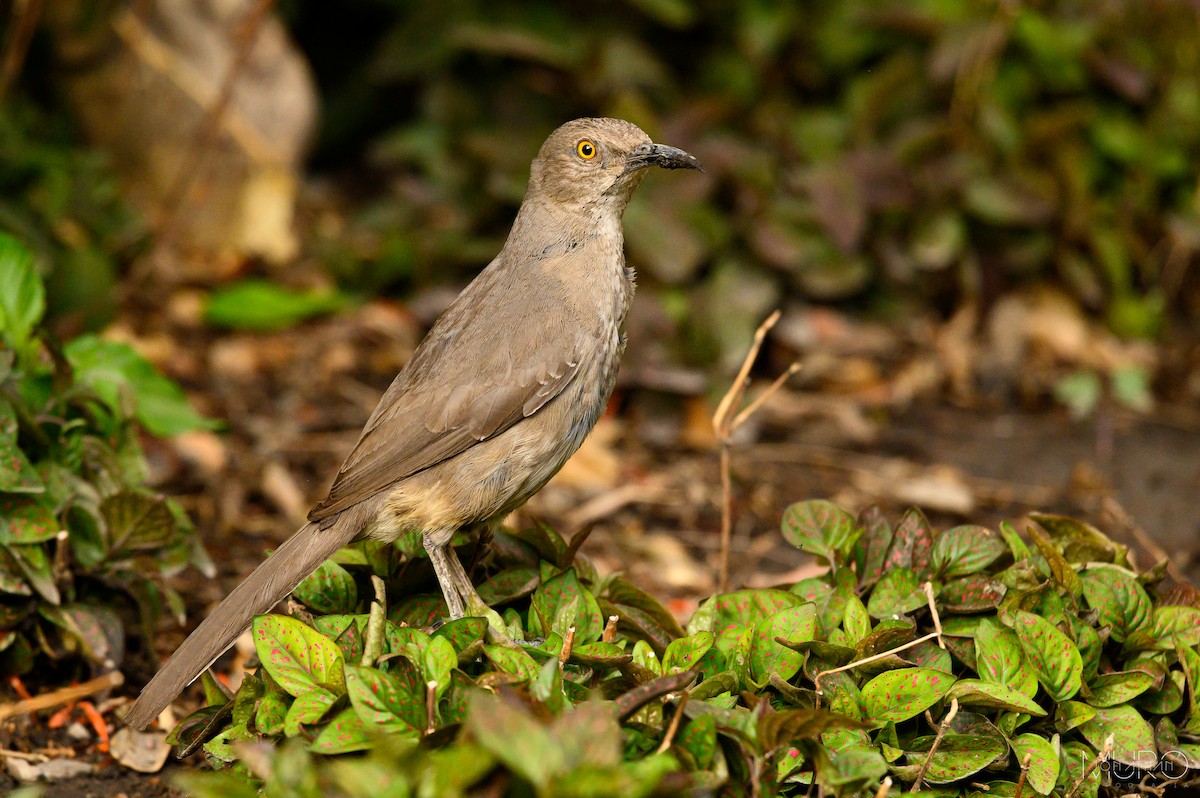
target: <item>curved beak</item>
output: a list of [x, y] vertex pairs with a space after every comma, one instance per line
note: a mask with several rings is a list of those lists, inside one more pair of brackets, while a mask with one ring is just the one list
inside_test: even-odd
[[675, 169], [686, 168], [704, 171], [702, 165], [695, 157], [683, 150], [670, 146], [654, 143], [640, 145], [629, 152], [626, 158], [625, 174], [651, 166], [658, 166], [665, 169]]

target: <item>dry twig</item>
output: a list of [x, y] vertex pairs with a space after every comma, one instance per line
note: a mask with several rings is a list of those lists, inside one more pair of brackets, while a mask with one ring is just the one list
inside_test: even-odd
[[1022, 798], [1023, 788], [1031, 765], [1032, 753], [1026, 753], [1022, 761], [1018, 781], [1016, 785], [1013, 798]]
[[1099, 753], [1088, 764], [1079, 778], [1064, 798], [1075, 798], [1080, 789], [1094, 770], [1103, 762], [1107, 760], [1113, 749], [1115, 744], [1115, 738], [1113, 734], [1109, 734], [1105, 741], [1103, 746]]
[[951, 702], [950, 708], [938, 727], [936, 735], [909, 792], [919, 792], [931, 761], [947, 731], [950, 723], [957, 714], [959, 707], [958, 701], [955, 697]]
[[732, 520], [732, 489], [730, 469], [730, 451], [734, 432], [773, 394], [799, 369], [799, 362], [795, 362], [752, 402], [738, 413], [736, 409], [740, 406], [749, 382], [749, 373], [756, 359], [767, 334], [779, 320], [781, 312], [777, 309], [757, 328], [751, 345], [735, 379], [719, 404], [713, 418], [713, 426], [720, 450], [720, 469], [722, 492], [722, 510], [718, 592], [726, 592], [728, 588], [728, 568]]
[[672, 744], [684, 715], [684, 710], [690, 698], [690, 692], [685, 691], [682, 695], [662, 740], [655, 753], [661, 754], [667, 751]]
[[939, 647], [944, 650], [946, 647], [942, 635], [943, 630], [940, 621], [940, 617], [937, 611], [935, 599], [931, 582], [927, 581], [922, 586], [926, 596]]
[[573, 625], [567, 628], [567, 633], [565, 638], [558, 658], [561, 665], [565, 665], [572, 653], [577, 628]]
[[10, 11], [12, 22], [5, 42], [2, 63], [0, 67], [0, 100], [4, 97], [20, 72], [23, 65], [32, 39], [42, 12], [43, 0], [19, 0], [12, 4]]
[[437, 694], [438, 682], [434, 680], [426, 682], [426, 723], [425, 735], [432, 734], [437, 729], [436, 720]]
[[927, 641], [936, 638], [940, 640], [940, 631], [935, 631], [909, 642], [883, 652], [858, 660], [854, 661], [842, 666], [817, 673], [814, 678], [814, 687], [818, 698], [823, 694], [819, 683], [824, 676], [845, 671], [880, 660], [908, 649]]
[[15, 716], [26, 714], [50, 708], [82, 699], [104, 690], [114, 688], [124, 683], [124, 677], [120, 671], [113, 671], [80, 684], [67, 686], [54, 691], [16, 702], [0, 705], [0, 720]]

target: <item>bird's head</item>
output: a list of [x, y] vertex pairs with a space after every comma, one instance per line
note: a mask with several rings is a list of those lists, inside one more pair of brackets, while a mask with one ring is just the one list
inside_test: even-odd
[[702, 171], [700, 161], [681, 149], [652, 142], [649, 136], [637, 126], [627, 121], [609, 118], [583, 118], [566, 123], [553, 132], [542, 146], [531, 170], [530, 189], [542, 199], [568, 206], [614, 209], [619, 215], [649, 166], [669, 169], [688, 168]]

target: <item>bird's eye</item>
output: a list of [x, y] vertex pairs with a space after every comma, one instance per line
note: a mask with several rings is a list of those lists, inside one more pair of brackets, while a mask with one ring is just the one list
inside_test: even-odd
[[597, 150], [596, 146], [589, 140], [582, 140], [577, 145], [576, 152], [582, 159], [589, 160], [595, 157]]

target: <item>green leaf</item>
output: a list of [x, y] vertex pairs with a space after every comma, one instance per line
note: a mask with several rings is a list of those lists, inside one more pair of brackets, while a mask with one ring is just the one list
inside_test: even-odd
[[1091, 695], [1088, 703], [1096, 707], [1109, 707], [1127, 703], [1148, 690], [1156, 680], [1150, 673], [1138, 670], [1131, 670], [1098, 675], [1087, 684]]
[[782, 532], [785, 539], [794, 546], [826, 560], [835, 570], [844, 563], [854, 545], [864, 531], [850, 514], [831, 502], [824, 500], [811, 500], [790, 505], [784, 512], [782, 520]]
[[176, 528], [176, 522], [163, 498], [132, 490], [125, 490], [104, 499], [99, 508], [107, 529], [108, 545], [112, 551], [141, 551], [158, 549], [169, 541]]
[[1088, 764], [1095, 758], [1096, 752], [1082, 742], [1072, 741], [1062, 745], [1061, 767], [1057, 784], [1056, 794], [1065, 795], [1074, 790], [1076, 784], [1083, 783], [1075, 794], [1081, 798], [1097, 798], [1102, 774], [1100, 767], [1092, 768], [1086, 779], [1083, 778]]
[[1114, 748], [1111, 756], [1115, 761], [1145, 770], [1153, 769], [1158, 761], [1156, 744], [1152, 727], [1131, 705], [1114, 707], [1096, 708], [1096, 716], [1080, 726], [1079, 731], [1088, 742], [1098, 750], [1102, 748], [1107, 737], [1111, 734], [1114, 738]]
[[999, 530], [1016, 562], [1028, 559], [1032, 554], [1018, 533], [1008, 521], [1002, 521], [999, 526]]
[[876, 584], [867, 602], [867, 610], [872, 617], [880, 619], [898, 617], [926, 605], [928, 600], [914, 571], [906, 567], [896, 567], [887, 571]]
[[358, 601], [357, 587], [354, 579], [346, 569], [331, 560], [326, 560], [309, 576], [298, 585], [293, 592], [295, 598], [316, 612], [323, 615], [349, 613], [356, 609]]
[[930, 707], [939, 700], [949, 691], [955, 680], [953, 675], [924, 668], [902, 668], [883, 673], [875, 677], [862, 688], [861, 702], [866, 717], [877, 722], [899, 722], [914, 717]]
[[761, 620], [783, 609], [801, 604], [802, 598], [786, 591], [771, 589], [745, 590], [713, 596], [703, 602], [688, 623], [687, 631], [690, 635], [703, 630], [718, 633], [732, 625], [754, 626]]
[[122, 412], [122, 392], [134, 401], [136, 419], [145, 429], [156, 436], [167, 437], [198, 429], [210, 429], [216, 426], [215, 422], [202, 416], [191, 408], [181, 388], [174, 382], [164, 376], [148, 361], [127, 344], [103, 340], [93, 335], [84, 335], [74, 339], [64, 347], [64, 353], [72, 367], [79, 382], [92, 388], [114, 412]]
[[205, 309], [205, 321], [211, 325], [228, 328], [266, 331], [284, 329], [308, 318], [344, 310], [352, 304], [350, 299], [337, 291], [328, 289], [299, 292], [265, 280], [248, 279], [213, 291]]
[[934, 540], [931, 556], [931, 563], [935, 574], [943, 581], [971, 575], [983, 570], [1007, 551], [1006, 545], [995, 533], [984, 527], [976, 525], [962, 525], [945, 530]]
[[676, 673], [696, 668], [699, 662], [713, 645], [716, 636], [711, 632], [703, 631], [674, 641], [667, 647], [662, 660], [663, 673]]
[[1145, 590], [1132, 573], [1116, 566], [1091, 567], [1081, 574], [1083, 594], [1089, 606], [1099, 613], [1098, 625], [1110, 627], [1110, 636], [1117, 642], [1124, 642], [1127, 636], [1143, 629], [1151, 620], [1153, 605]]
[[416, 691], [417, 684], [406, 684], [393, 675], [368, 666], [348, 665], [346, 669], [346, 687], [352, 706], [366, 725], [391, 734], [417, 735], [425, 723], [425, 695]]
[[466, 727], [481, 746], [493, 754], [514, 772], [528, 781], [543, 795], [549, 794], [548, 789], [553, 777], [567, 771], [566, 748], [551, 732], [518, 707], [500, 697], [481, 692], [472, 696]]
[[799, 670], [805, 656], [776, 642], [777, 637], [794, 643], [814, 640], [818, 632], [817, 611], [815, 605], [808, 603], [798, 606], [786, 608], [760, 621], [755, 627], [749, 655], [750, 677], [756, 684], [764, 685], [771, 674], [775, 673], [785, 680], [790, 680]]
[[36, 326], [40, 322], [45, 310], [45, 297], [43, 284], [34, 266], [33, 256], [23, 244], [11, 235], [0, 231], [0, 333], [18, 351], [26, 347]]
[[270, 691], [260, 701], [255, 714], [255, 727], [262, 735], [273, 736], [283, 733], [285, 721], [288, 709], [288, 702], [283, 693]]
[[920, 765], [928, 759], [929, 763], [925, 776], [927, 781], [934, 784], [946, 784], [964, 779], [986, 767], [1007, 751], [1007, 744], [1002, 737], [961, 734], [945, 734], [933, 755], [928, 755], [934, 739], [932, 735], [916, 738], [906, 747], [905, 756], [910, 765]]
[[50, 560], [42, 544], [21, 545], [11, 544], [6, 546], [26, 580], [36, 593], [52, 605], [61, 604], [61, 595], [54, 579]]
[[1036, 694], [1038, 682], [1036, 674], [1023, 658], [1019, 641], [1014, 631], [986, 618], [977, 625], [974, 636], [977, 671], [982, 678], [1006, 685], [1031, 698]]
[[334, 643], [316, 631], [293, 618], [276, 615], [256, 616], [252, 624], [252, 633], [258, 657], [271, 677], [289, 694], [298, 697], [318, 686], [335, 693], [344, 693], [344, 665], [342, 653]]
[[1028, 526], [1029, 535], [1035, 546], [1048, 564], [1055, 582], [1064, 588], [1073, 596], [1078, 597], [1081, 593], [1081, 583], [1078, 575], [1071, 564], [1050, 539], [1040, 531], [1038, 524], [1034, 523]]
[[956, 698], [965, 706], [977, 706], [1025, 713], [1036, 716], [1042, 716], [1047, 713], [1030, 697], [1004, 684], [998, 682], [973, 679], [958, 679], [947, 694], [946, 698]]
[[1018, 764], [1022, 764], [1026, 755], [1030, 755], [1030, 763], [1026, 781], [1040, 795], [1049, 795], [1055, 786], [1060, 768], [1059, 750], [1040, 734], [1026, 733], [1012, 739], [1012, 745]]
[[1060, 703], [1073, 697], [1080, 690], [1082, 674], [1082, 660], [1078, 648], [1068, 637], [1043, 618], [1019, 609], [1013, 615], [1013, 627], [1025, 657], [1033, 669], [1039, 681], [1053, 699]]

